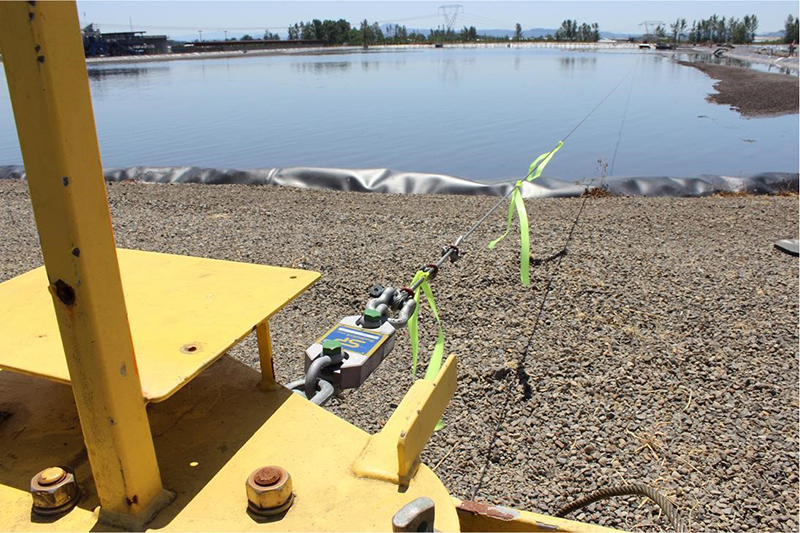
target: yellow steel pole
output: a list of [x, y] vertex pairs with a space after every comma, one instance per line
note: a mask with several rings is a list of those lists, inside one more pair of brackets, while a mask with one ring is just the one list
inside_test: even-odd
[[274, 370], [271, 337], [268, 319], [257, 325], [256, 330], [258, 348], [259, 352], [262, 377], [260, 385], [264, 390], [276, 390], [281, 387], [276, 381]]
[[126, 311], [99, 152], [76, 4], [72, 2], [0, 2], [0, 45], [41, 246], [86, 447], [101, 506], [101, 521], [126, 527], [140, 528], [170, 497], [163, 489], [141, 388]]

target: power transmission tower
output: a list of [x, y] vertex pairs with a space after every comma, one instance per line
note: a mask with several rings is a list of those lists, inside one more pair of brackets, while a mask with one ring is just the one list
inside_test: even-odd
[[660, 25], [662, 25], [665, 23], [662, 21], [644, 21], [639, 24], [639, 26], [644, 26], [645, 32], [643, 36], [643, 40], [646, 41], [648, 40], [648, 37], [654, 37], [650, 32], [650, 27], [656, 28]]
[[452, 31], [459, 13], [463, 13], [463, 6], [458, 4], [453, 4], [449, 5], [445, 5], [439, 6], [438, 10], [440, 14], [444, 17], [445, 25], [446, 29], [448, 33]]

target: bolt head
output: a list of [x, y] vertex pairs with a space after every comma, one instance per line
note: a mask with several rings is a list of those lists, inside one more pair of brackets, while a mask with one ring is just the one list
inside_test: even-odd
[[323, 355], [330, 356], [339, 355], [341, 352], [341, 343], [338, 341], [327, 340], [323, 342]]
[[77, 503], [80, 493], [74, 474], [60, 467], [50, 467], [38, 473], [31, 479], [30, 488], [33, 504], [33, 512], [39, 514], [56, 514], [70, 510]]
[[254, 481], [258, 486], [267, 487], [275, 485], [282, 477], [282, 470], [273, 466], [269, 466], [260, 469], [255, 472]]
[[292, 483], [291, 477], [286, 470], [278, 466], [268, 466], [254, 470], [246, 480], [246, 490], [249, 509], [256, 514], [267, 515], [279, 514], [289, 508], [293, 500]]
[[363, 321], [365, 326], [370, 327], [375, 327], [381, 323], [382, 314], [378, 310], [374, 309], [366, 309], [363, 313]]
[[63, 479], [67, 474], [67, 473], [63, 468], [59, 467], [51, 467], [39, 472], [38, 477], [40, 485], [48, 486], [52, 485]]

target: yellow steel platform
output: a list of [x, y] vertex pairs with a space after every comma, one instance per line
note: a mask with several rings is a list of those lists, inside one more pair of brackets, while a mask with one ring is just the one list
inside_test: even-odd
[[[354, 475], [351, 467], [368, 442], [371, 435], [283, 388], [266, 392], [259, 387], [260, 373], [229, 357], [222, 358], [165, 402], [148, 405], [148, 414], [164, 487], [176, 494], [175, 500], [158, 515], [148, 528], [182, 531], [336, 531], [391, 530], [391, 517], [403, 505], [423, 495], [435, 500], [437, 530], [458, 531], [459, 520], [449, 493], [429, 467], [422, 465], [407, 487]], [[97, 500], [70, 386], [0, 370], [0, 410], [4, 417], [0, 425], [0, 531], [82, 531], [110, 529], [97, 522]], [[28, 488], [32, 474], [49, 465], [63, 465], [73, 467], [83, 495], [77, 507], [64, 516], [51, 521], [31, 514], [31, 499]], [[252, 471], [267, 464], [285, 467], [293, 479], [295, 502], [285, 515], [270, 520], [251, 517], [247, 512], [245, 480]]]
[[[159, 402], [165, 400], [304, 290], [320, 277], [317, 272], [132, 250], [117, 249], [123, 287], [143, 395], [148, 402]], [[0, 368], [6, 369], [63, 383], [71, 383], [45, 269], [41, 267], [0, 284]], [[120, 372], [132, 372], [136, 369], [120, 368]]]

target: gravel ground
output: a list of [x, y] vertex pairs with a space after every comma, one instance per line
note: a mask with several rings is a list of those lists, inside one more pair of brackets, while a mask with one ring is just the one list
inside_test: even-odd
[[798, 77], [782, 74], [762, 72], [747, 68], [708, 64], [699, 62], [677, 61], [682, 65], [694, 67], [719, 81], [713, 85], [718, 92], [708, 96], [708, 100], [719, 104], [728, 105], [747, 117], [772, 116], [798, 113], [800, 107]]
[[[424, 456], [454, 495], [548, 513], [585, 492], [620, 482], [648, 482], [666, 492], [681, 507], [693, 530], [798, 530], [798, 260], [773, 249], [774, 240], [798, 236], [798, 198], [794, 197], [717, 197], [697, 199], [591, 198], [564, 261], [543, 262], [532, 268], [532, 287], [519, 286], [517, 238], [508, 238], [492, 253], [484, 245], [502, 231], [502, 215], [495, 215], [464, 247], [467, 257], [455, 265], [447, 265], [434, 285], [446, 333], [446, 351], [459, 357], [459, 388], [445, 415], [446, 427], [433, 436]], [[272, 320], [277, 372], [284, 382], [301, 375], [302, 351], [341, 316], [361, 311], [371, 283], [408, 283], [413, 272], [496, 201], [489, 197], [413, 197], [244, 186], [116, 184], [108, 185], [119, 246], [319, 270], [323, 279]], [[407, 334], [401, 330], [395, 351], [362, 388], [344, 392], [328, 408], [367, 431], [377, 432], [412, 382]], [[0, 261], [0, 279], [5, 280], [41, 263], [25, 182], [0, 180], [0, 225], [6, 250]], [[578, 199], [527, 200], [533, 231], [532, 256], [543, 259], [559, 250], [582, 200]], [[635, 498], [596, 504], [573, 518], [621, 528], [667, 529], [668, 525], [653, 506]], [[256, 367], [259, 361], [252, 338], [232, 354]], [[523, 356], [550, 275], [553, 281], [538, 330]], [[423, 309], [422, 338], [430, 350], [435, 336], [429, 315]], [[527, 391], [518, 375], [527, 375]]]

